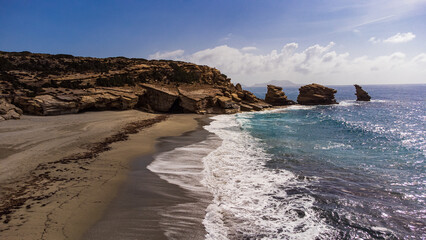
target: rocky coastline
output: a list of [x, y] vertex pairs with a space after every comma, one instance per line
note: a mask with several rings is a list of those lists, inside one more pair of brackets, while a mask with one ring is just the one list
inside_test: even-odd
[[[140, 109], [149, 112], [172, 113], [204, 113], [226, 114], [244, 111], [256, 111], [271, 107], [271, 105], [239, 87], [233, 85], [230, 78], [214, 68], [184, 62], [163, 60], [150, 60], [119, 57], [111, 58], [100, 58], [78, 57], [63, 54], [55, 55], [24, 52], [0, 52], [0, 82], [2, 103], [7, 103], [7, 109], [15, 108], [17, 114], [45, 115], [58, 115], [83, 112], [87, 111]], [[7, 118], [18, 118], [13, 112], [13, 116]]]
[[[265, 99], [258, 99], [251, 91], [243, 90], [240, 84], [232, 84], [231, 79], [216, 69], [211, 67], [184, 62], [167, 60], [149, 60], [138, 58], [115, 57], [107, 58], [78, 57], [62, 54], [53, 55], [24, 52], [0, 52], [0, 120], [19, 119], [22, 114], [38, 115], [43, 116], [79, 113], [89, 111], [137, 109], [152, 113], [186, 113], [209, 114], [230, 114], [245, 111], [259, 111], [273, 107], [290, 105], [297, 103], [287, 98], [281, 87], [269, 85]], [[314, 83], [300, 87], [297, 104], [306, 105], [337, 104], [334, 95], [337, 90]], [[369, 95], [356, 84], [357, 101], [369, 101]]]

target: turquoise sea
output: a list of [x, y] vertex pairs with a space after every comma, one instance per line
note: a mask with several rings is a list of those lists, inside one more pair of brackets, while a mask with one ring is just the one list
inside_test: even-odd
[[[206, 129], [218, 137], [212, 141], [221, 141], [221, 145], [204, 158], [203, 183], [214, 196], [204, 220], [209, 239], [426, 239], [426, 233], [426, 156], [426, 85], [389, 85], [371, 86], [362, 86], [372, 97], [372, 102], [356, 102], [354, 86], [330, 86], [338, 90], [336, 97], [339, 105], [321, 106], [295, 106], [263, 112], [215, 116]], [[298, 88], [283, 89], [289, 98], [295, 100], [298, 93]], [[263, 97], [267, 89], [248, 89]]]

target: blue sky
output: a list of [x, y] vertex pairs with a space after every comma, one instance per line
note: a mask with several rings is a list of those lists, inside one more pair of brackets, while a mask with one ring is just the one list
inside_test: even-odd
[[345, 0], [309, 0], [288, 1], [256, 0], [196, 0], [192, 1], [172, 0], [140, 1], [132, 0], [110, 1], [66, 1], [54, 0], [12, 1], [0, 0], [0, 51], [25, 51], [51, 53], [66, 53], [75, 55], [101, 57], [118, 56], [152, 58], [165, 58], [189, 61], [217, 67], [236, 81], [248, 84], [276, 79], [285, 79], [301, 83], [306, 83], [314, 81], [326, 84], [347, 84], [354, 82], [366, 84], [381, 83], [426, 83], [426, 0]]

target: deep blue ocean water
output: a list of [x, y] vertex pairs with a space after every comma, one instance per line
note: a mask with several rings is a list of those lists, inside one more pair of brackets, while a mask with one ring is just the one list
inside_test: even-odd
[[[382, 85], [378, 86], [362, 86], [372, 97], [372, 102], [356, 102], [354, 86], [334, 86], [338, 91], [336, 98], [340, 104], [327, 106], [294, 106], [284, 109], [253, 113], [244, 113], [231, 116], [218, 116], [206, 129], [218, 135], [224, 142], [220, 148], [204, 159], [206, 168], [206, 184], [214, 194], [215, 199], [206, 218], [206, 225], [211, 239], [218, 238], [220, 232], [226, 232], [227, 238], [280, 239], [426, 239], [426, 164], [426, 85]], [[289, 98], [295, 100], [298, 93], [298, 88], [283, 89]], [[264, 97], [266, 89], [249, 89], [260, 97]]]

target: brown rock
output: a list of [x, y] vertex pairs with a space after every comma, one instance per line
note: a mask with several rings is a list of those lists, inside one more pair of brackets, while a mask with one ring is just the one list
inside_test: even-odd
[[317, 84], [313, 83], [313, 84], [306, 85], [299, 88], [299, 95], [297, 99], [297, 102], [302, 105], [320, 105], [333, 104], [337, 104], [334, 95], [337, 91], [334, 89], [330, 88]]
[[[139, 98], [135, 91], [129, 89], [113, 88], [103, 88], [99, 89], [89, 89], [87, 93], [81, 96], [78, 96], [79, 111], [90, 109], [103, 110], [113, 109], [120, 110], [132, 109], [138, 104]], [[143, 94], [143, 92], [138, 92], [138, 94]]]
[[1, 98], [0, 101], [0, 121], [4, 120], [15, 119], [19, 119], [21, 116], [23, 112], [21, 109], [10, 103], [6, 101], [6, 99]]
[[64, 101], [50, 95], [40, 95], [32, 99], [32, 101], [28, 101], [29, 106], [25, 107], [29, 113], [39, 115], [57, 115], [75, 113], [79, 112], [78, 104], [74, 101]]
[[253, 111], [254, 110], [252, 106], [245, 104], [240, 104], [240, 107], [241, 111]]
[[162, 112], [167, 112], [171, 111], [173, 106], [179, 106], [178, 97], [179, 99], [179, 93], [176, 87], [163, 85], [144, 84], [141, 85], [147, 89], [146, 94], [142, 95], [140, 101], [141, 107], [149, 108], [155, 111]]
[[83, 92], [75, 91], [71, 91], [71, 92], [47, 95], [40, 95], [33, 98], [19, 96], [15, 98], [16, 104], [23, 108], [26, 113], [37, 115], [58, 115], [76, 113], [89, 110], [104, 110], [113, 109], [122, 110], [134, 108], [138, 102], [139, 97], [130, 90], [126, 90], [117, 88], [105, 88], [95, 89], [93, 88]]
[[243, 94], [242, 99], [248, 102], [249, 102], [253, 103], [258, 101], [259, 99], [252, 93], [248, 91], [244, 90], [242, 91], [244, 95]]
[[[39, 115], [51, 115], [75, 113], [83, 111], [115, 109], [119, 110], [130, 109], [138, 107], [151, 112], [180, 112], [203, 113], [233, 113], [243, 110], [251, 111], [255, 109], [260, 110], [270, 106], [250, 92], [243, 90], [241, 84], [233, 85], [228, 77], [215, 68], [180, 61], [152, 60], [120, 57], [114, 58], [95, 58], [77, 57], [61, 54], [57, 55], [29, 53], [9, 53], [0, 51], [0, 57], [8, 69], [0, 73], [0, 88], [5, 90], [0, 92], [14, 99], [14, 104], [20, 107], [27, 113]], [[13, 110], [6, 117], [15, 119], [20, 110]], [[10, 79], [18, 84], [11, 84]]]
[[368, 93], [364, 90], [363, 91], [362, 87], [356, 84], [355, 85], [356, 91], [355, 95], [357, 96], [357, 101], [370, 101], [371, 99], [371, 98]]
[[223, 96], [217, 98], [217, 102], [218, 102], [220, 107], [224, 109], [236, 109], [240, 107], [234, 102], [233, 102], [231, 98]]
[[200, 113], [202, 114], [206, 112], [206, 109], [211, 107], [215, 105], [216, 101], [214, 100], [216, 96], [220, 96], [223, 94], [220, 90], [207, 85], [194, 86], [188, 85], [178, 86], [179, 95], [180, 93], [180, 100], [179, 104], [183, 109], [184, 112]]
[[233, 100], [237, 102], [241, 102], [241, 98], [237, 95], [239, 94], [233, 93], [232, 92], [231, 96]]
[[265, 102], [270, 104], [274, 106], [279, 106], [290, 105], [295, 104], [294, 101], [288, 100], [286, 95], [285, 94], [282, 90], [284, 88], [272, 85], [267, 85], [268, 88], [267, 93], [265, 98]]

